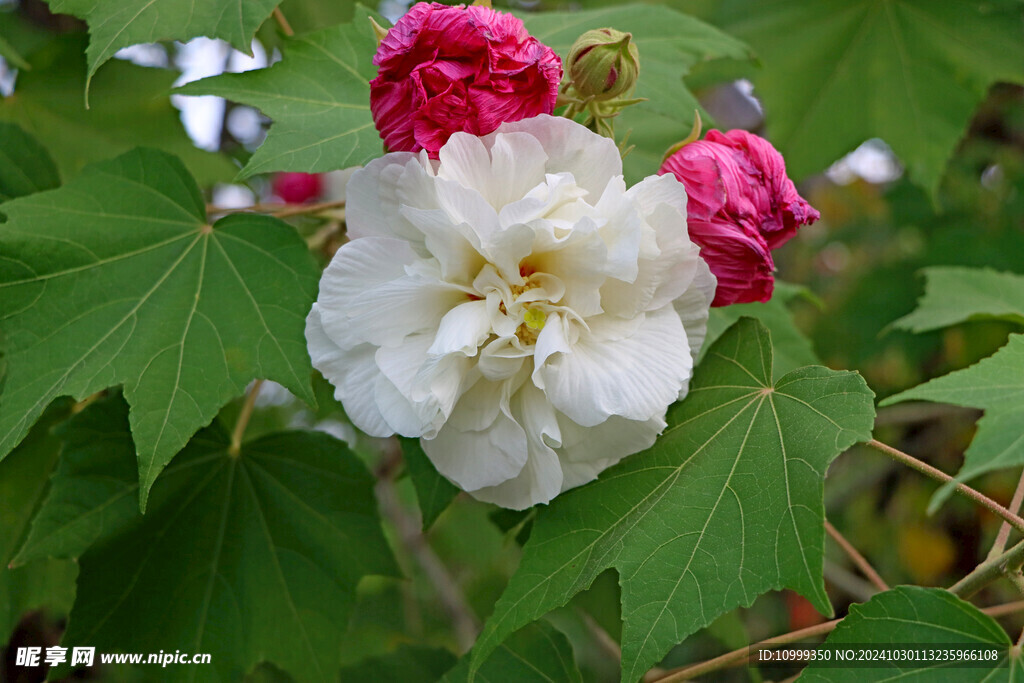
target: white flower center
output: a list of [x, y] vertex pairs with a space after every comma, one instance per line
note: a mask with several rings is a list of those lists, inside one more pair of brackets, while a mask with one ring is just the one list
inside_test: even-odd
[[499, 338], [515, 336], [523, 348], [534, 346], [540, 332], [544, 327], [549, 314], [553, 311], [565, 311], [570, 313], [570, 317], [575, 317], [565, 306], [557, 305], [565, 293], [565, 286], [561, 279], [548, 273], [535, 272], [528, 265], [520, 265], [518, 281], [512, 281], [502, 276], [493, 264], [486, 263], [472, 284], [477, 294], [471, 294], [471, 298], [484, 299], [488, 302], [492, 334]]

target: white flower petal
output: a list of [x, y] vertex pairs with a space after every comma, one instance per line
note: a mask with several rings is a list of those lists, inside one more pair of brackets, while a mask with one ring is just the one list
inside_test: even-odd
[[461, 288], [435, 279], [428, 279], [421, 274], [406, 275], [406, 265], [423, 264], [406, 241], [388, 238], [369, 237], [349, 242], [338, 251], [321, 279], [319, 301], [323, 325], [328, 335], [344, 347], [364, 342], [380, 345], [396, 345], [408, 334], [436, 328], [443, 315], [454, 306], [467, 300], [467, 296]]
[[535, 372], [535, 377], [539, 375], [548, 397], [556, 408], [580, 425], [589, 427], [602, 423], [614, 414], [633, 420], [645, 420], [661, 412], [677, 398], [680, 385], [690, 377], [693, 364], [685, 331], [679, 318], [670, 305], [644, 315], [643, 322], [632, 336], [615, 340], [603, 340], [601, 327], [614, 325], [612, 321], [590, 320], [591, 332], [581, 336], [568, 352], [552, 353]]
[[528, 459], [518, 475], [500, 484], [473, 490], [474, 497], [512, 509], [524, 509], [538, 503], [546, 503], [561, 492], [563, 480], [562, 465], [558, 456], [549, 443], [557, 444], [562, 440], [556, 413], [539, 389], [528, 382], [513, 397], [511, 403], [513, 416], [520, 422], [527, 436]]
[[577, 184], [592, 195], [591, 202], [596, 202], [611, 179], [622, 174], [621, 156], [613, 140], [599, 135], [576, 123], [562, 117], [541, 115], [531, 118], [502, 124], [493, 135], [512, 132], [525, 132], [536, 138], [541, 144], [548, 157], [546, 166], [548, 174], [567, 171], [573, 174]]
[[599, 473], [617, 463], [626, 456], [645, 450], [654, 444], [657, 437], [664, 429], [666, 425], [663, 415], [643, 421], [629, 420], [615, 416], [598, 425], [591, 427], [581, 427], [563, 415], [559, 415], [559, 424], [562, 436], [562, 446], [558, 452], [561, 457], [564, 474], [563, 490], [581, 485], [595, 479]]
[[516, 374], [523, 368], [526, 359], [530, 354], [521, 344], [517, 345], [515, 337], [505, 336], [494, 340], [485, 346], [481, 353], [478, 368], [486, 380], [493, 382], [504, 380]]
[[490, 202], [499, 212], [504, 206], [521, 198], [537, 185], [544, 182], [546, 165], [548, 157], [540, 142], [532, 135], [525, 133], [499, 133], [486, 139], [492, 143], [490, 153], [492, 158], [491, 167], [492, 172]]
[[479, 238], [469, 225], [464, 223], [454, 224], [446, 212], [440, 209], [428, 210], [402, 206], [401, 213], [411, 224], [416, 226], [424, 235], [426, 249], [438, 260], [444, 281], [465, 286], [471, 284], [486, 262], [482, 254]]
[[365, 343], [348, 350], [341, 349], [327, 336], [322, 327], [319, 307], [315, 302], [306, 320], [306, 338], [313, 366], [334, 383], [335, 387], [334, 397], [345, 405], [347, 415], [354, 425], [364, 432], [372, 436], [382, 437], [392, 435], [394, 431], [383, 418], [371, 392], [367, 390], [374, 382], [379, 373], [374, 358], [376, 347]]
[[686, 331], [692, 357], [696, 360], [706, 338], [709, 315], [709, 308], [714, 298], [717, 284], [715, 277], [704, 260], [699, 258], [697, 265], [697, 270], [690, 288], [685, 291], [683, 295], [673, 301], [674, 308], [681, 320]]
[[[395, 430], [404, 435], [426, 436], [430, 438], [450, 414], [459, 396], [463, 379], [470, 368], [468, 359], [458, 354], [432, 358], [428, 356], [428, 349], [434, 340], [430, 334], [418, 334], [407, 337], [399, 346], [378, 348], [375, 356], [376, 362], [382, 374], [397, 391], [402, 400], [391, 398], [391, 403], [405, 403], [411, 406], [415, 421], [414, 427], [403, 405], [400, 412], [388, 412], [393, 406], [381, 406], [381, 410], [389, 424], [398, 425], [401, 420], [402, 430], [395, 426]], [[380, 390], [391, 392], [386, 386]]]
[[544, 446], [531, 450], [527, 461], [516, 477], [505, 481], [498, 485], [476, 489], [466, 489], [479, 500], [515, 510], [523, 510], [535, 504], [548, 502], [561, 492], [563, 474], [559, 459], [552, 449]]
[[467, 491], [471, 491], [500, 484], [518, 476], [527, 461], [527, 438], [524, 429], [505, 413], [499, 413], [491, 425], [480, 431], [459, 431], [449, 423], [442, 427], [435, 438], [421, 440], [422, 447], [439, 472]]
[[437, 205], [426, 185], [428, 178], [416, 156], [411, 153], [394, 153], [372, 161], [362, 168], [353, 173], [346, 187], [346, 230], [350, 239], [372, 236], [398, 238], [415, 244], [423, 240], [420, 232], [401, 215], [400, 207], [409, 201], [410, 196], [419, 197], [424, 203], [413, 205], [429, 208]]
[[478, 348], [490, 333], [491, 325], [485, 300], [475, 300], [458, 305], [446, 313], [442, 319], [433, 342], [427, 351], [428, 355], [445, 355], [451, 353], [460, 353], [466, 356], [475, 356]]

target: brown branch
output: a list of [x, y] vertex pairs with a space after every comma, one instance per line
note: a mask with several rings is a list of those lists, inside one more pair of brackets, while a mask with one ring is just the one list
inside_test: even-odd
[[840, 547], [850, 558], [867, 579], [880, 591], [886, 591], [890, 588], [877, 572], [864, 557], [831, 523], [825, 520], [825, 528], [827, 532]]
[[694, 677], [722, 669], [738, 665], [748, 660], [752, 653], [758, 649], [775, 647], [813, 637], [830, 633], [843, 619], [837, 619], [764, 640], [752, 645], [738, 649], [707, 661], [669, 671], [663, 677], [656, 679], [657, 683], [677, 683], [690, 680]]
[[328, 202], [295, 204], [281, 203], [259, 203], [245, 207], [234, 208], [220, 207], [213, 205], [207, 205], [206, 210], [209, 215], [223, 215], [243, 212], [269, 214], [279, 218], [284, 218], [296, 215], [313, 214], [335, 209], [344, 208], [345, 200], [337, 200]]
[[273, 16], [275, 20], [279, 25], [284, 35], [290, 37], [295, 35], [294, 31], [278, 6], [273, 11]]
[[254, 382], [246, 397], [232, 433], [228, 454], [235, 458], [240, 455], [242, 442], [245, 431], [252, 415], [257, 397], [262, 387], [264, 380], [260, 379]]
[[451, 620], [461, 655], [469, 651], [476, 639], [479, 629], [479, 624], [476, 616], [466, 601], [459, 587], [441, 560], [427, 542], [416, 519], [407, 513], [398, 496], [394, 479], [402, 459], [395, 443], [395, 452], [377, 470], [378, 481], [377, 494], [382, 514], [395, 526], [398, 541], [420, 567], [437, 592], [438, 597]]
[[[829, 634], [844, 619], [840, 618], [764, 640], [746, 647], [741, 648], [704, 662], [667, 671], [663, 677], [654, 680], [658, 683], [677, 683], [690, 680], [697, 676], [740, 665], [749, 659], [752, 654], [760, 649], [776, 647], [804, 639]], [[984, 613], [993, 617], [999, 617], [1024, 610], [1024, 600], [1022, 600], [980, 609]]]
[[936, 468], [901, 451], [876, 440], [872, 439], [865, 444], [920, 472], [943, 483], [953, 483], [957, 491], [965, 495], [1008, 522], [1019, 531], [1024, 532], [1024, 519], [1000, 505], [995, 501], [976, 490], [958, 481]]

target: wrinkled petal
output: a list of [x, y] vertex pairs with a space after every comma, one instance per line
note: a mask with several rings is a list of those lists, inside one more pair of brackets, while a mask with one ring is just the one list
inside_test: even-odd
[[663, 416], [657, 416], [645, 421], [630, 420], [614, 416], [594, 427], [581, 427], [562, 415], [559, 420], [562, 437], [562, 458], [564, 475], [563, 490], [579, 486], [595, 479], [599, 473], [612, 466], [627, 456], [645, 450], [653, 445], [658, 435], [664, 430], [666, 423]]
[[473, 431], [460, 431], [447, 424], [441, 428], [435, 438], [422, 440], [423, 449], [439, 472], [453, 481], [466, 491], [474, 491], [486, 487], [499, 485], [518, 476], [528, 459], [526, 434], [522, 427], [506, 414], [499, 413], [492, 424], [483, 430]]
[[529, 35], [519, 18], [484, 6], [451, 7], [435, 3], [415, 3], [383, 38], [373, 59], [379, 75], [370, 82], [370, 107], [374, 122], [386, 146], [391, 151], [417, 152], [425, 148], [434, 159], [457, 131], [478, 135], [490, 133], [502, 123], [554, 112], [562, 72], [561, 63], [555, 52]]
[[767, 140], [741, 130], [734, 130], [724, 133], [712, 129], [704, 139], [686, 144], [663, 163], [659, 174], [673, 176], [685, 185], [688, 196], [687, 213], [690, 236], [702, 249], [702, 254], [719, 283], [713, 306], [769, 300], [773, 292], [774, 278], [774, 263], [770, 252], [792, 238], [800, 226], [815, 222], [821, 215], [799, 195], [787, 175], [782, 157]]
[[527, 435], [527, 460], [519, 474], [499, 484], [471, 491], [475, 498], [513, 509], [524, 509], [536, 503], [547, 503], [561, 492], [563, 480], [562, 466], [559, 457], [549, 443], [560, 444], [561, 436], [556, 413], [540, 391], [530, 383], [525, 383], [512, 400], [512, 410]]
[[565, 118], [543, 115], [532, 118], [501, 124], [497, 133], [514, 132], [526, 132], [539, 140], [548, 157], [547, 169], [549, 173], [564, 171], [571, 172], [578, 186], [590, 193], [592, 204], [596, 202], [612, 178], [622, 175], [621, 155], [613, 140], [599, 135]]
[[365, 389], [372, 384], [379, 372], [374, 359], [376, 348], [369, 344], [363, 344], [348, 350], [340, 348], [326, 334], [322, 327], [319, 305], [314, 304], [306, 320], [306, 339], [313, 366], [335, 384], [334, 398], [345, 405], [347, 415], [354, 425], [371, 436], [382, 437], [395, 433], [384, 419], [373, 397], [373, 393]]
[[395, 239], [372, 237], [352, 241], [342, 246], [326, 269], [321, 281], [319, 301], [324, 328], [331, 337], [341, 344], [350, 346], [362, 342], [389, 345], [397, 344], [409, 334], [437, 327], [444, 314], [455, 305], [466, 300], [465, 294], [460, 288], [436, 279], [406, 275], [406, 266], [420, 261], [407, 242]]
[[568, 352], [553, 353], [538, 370], [548, 397], [554, 406], [580, 425], [595, 426], [615, 415], [635, 420], [644, 420], [664, 410], [678, 395], [680, 386], [691, 374], [693, 363], [685, 331], [679, 318], [670, 305], [646, 314], [636, 333], [627, 338], [610, 341], [601, 340], [602, 326], [616, 324], [611, 321], [591, 325], [591, 333], [581, 336]]

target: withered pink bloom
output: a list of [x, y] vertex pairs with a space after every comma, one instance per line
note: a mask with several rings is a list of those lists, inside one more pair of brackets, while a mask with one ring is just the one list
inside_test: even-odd
[[433, 159], [454, 131], [485, 136], [502, 124], [553, 112], [563, 69], [556, 53], [529, 35], [519, 18], [481, 6], [447, 6], [435, 3], [417, 3], [398, 21], [380, 44], [373, 63], [379, 67], [378, 76], [370, 82], [371, 114], [389, 152], [426, 150]]
[[793, 237], [800, 226], [815, 222], [821, 215], [801, 197], [786, 174], [784, 160], [777, 150], [765, 139], [742, 130], [733, 130], [723, 134], [712, 129], [704, 139], [685, 145], [664, 162], [658, 174], [671, 173], [684, 184], [688, 195], [687, 220], [691, 239], [701, 247], [701, 254], [719, 281], [713, 306], [770, 300], [774, 285], [774, 263], [771, 252]]

